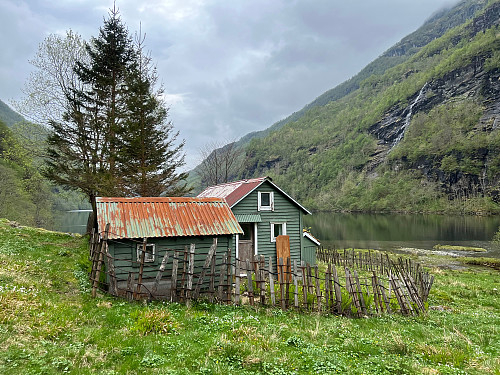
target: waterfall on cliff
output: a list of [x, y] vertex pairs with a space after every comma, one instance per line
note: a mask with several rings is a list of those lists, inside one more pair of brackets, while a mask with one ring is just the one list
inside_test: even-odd
[[390, 152], [395, 147], [396, 147], [403, 138], [411, 119], [413, 113], [413, 109], [418, 102], [420, 101], [424, 94], [428, 84], [427, 81], [421, 89], [420, 89], [419, 93], [414, 101], [410, 104], [407, 115], [406, 115], [404, 123], [401, 129], [399, 134], [396, 139], [393, 143], [389, 151]]

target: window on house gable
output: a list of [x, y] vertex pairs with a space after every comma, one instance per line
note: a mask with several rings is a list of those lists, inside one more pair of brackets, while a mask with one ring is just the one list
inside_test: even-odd
[[258, 210], [261, 211], [273, 211], [274, 209], [274, 196], [273, 192], [259, 192], [258, 195]]
[[[146, 246], [146, 250], [144, 260], [145, 263], [150, 263], [155, 261], [155, 245], [153, 244], [147, 244]], [[143, 246], [142, 244], [138, 244], [137, 247], [137, 261], [140, 262], [142, 254]]]
[[276, 237], [280, 235], [286, 235], [286, 223], [270, 223], [271, 227], [271, 242], [276, 242]]

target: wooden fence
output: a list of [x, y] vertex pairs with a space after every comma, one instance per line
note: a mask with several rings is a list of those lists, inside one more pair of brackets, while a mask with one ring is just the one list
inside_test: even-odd
[[[231, 258], [231, 249], [217, 255], [217, 244], [215, 239], [202, 265], [195, 265], [196, 245], [181, 249], [164, 249], [158, 254], [162, 260], [159, 265], [151, 266], [146, 263], [144, 251], [138, 261], [127, 260], [135, 271], [129, 271], [127, 280], [117, 280], [116, 260], [109, 253], [106, 235], [101, 240], [95, 234], [91, 239], [90, 247], [92, 295], [95, 296], [98, 288], [105, 290], [113, 295], [135, 300], [167, 300], [189, 304], [193, 301], [202, 299], [225, 304], [260, 306], [275, 306], [284, 310], [293, 309], [360, 317], [388, 313], [401, 313], [405, 315], [414, 315], [426, 312], [426, 301], [434, 279], [419, 264], [400, 258], [396, 261], [379, 254], [319, 249], [317, 256], [323, 262], [319, 265], [299, 263], [295, 260], [279, 258], [276, 265], [272, 257], [257, 256], [243, 262]], [[155, 276], [151, 276], [153, 266]], [[120, 259], [122, 264], [126, 259]]]

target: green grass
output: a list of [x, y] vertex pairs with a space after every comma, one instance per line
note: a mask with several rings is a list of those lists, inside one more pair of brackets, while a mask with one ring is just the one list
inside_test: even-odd
[[397, 315], [360, 319], [289, 312], [273, 309], [223, 306], [200, 302], [189, 308], [183, 305], [157, 302], [149, 304], [132, 303], [102, 295], [92, 300], [86, 278], [86, 243], [84, 238], [29, 228], [12, 227], [6, 220], [0, 220], [0, 374], [9, 374], [259, 374], [499, 374], [500, 367], [500, 279], [498, 271], [473, 265], [461, 271], [432, 268], [436, 281], [429, 298], [431, 309], [426, 316], [408, 317]]
[[483, 248], [475, 247], [464, 246], [450, 245], [441, 245], [439, 244], [434, 246], [434, 249], [441, 250], [459, 251], [480, 252], [487, 252], [487, 250]]

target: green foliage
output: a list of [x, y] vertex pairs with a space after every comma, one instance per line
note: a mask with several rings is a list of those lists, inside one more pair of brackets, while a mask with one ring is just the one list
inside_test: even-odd
[[133, 313], [132, 316], [135, 322], [131, 330], [143, 335], [152, 334], [167, 334], [176, 333], [179, 325], [172, 316], [171, 312], [161, 309], [150, 309], [145, 311], [139, 310]]

